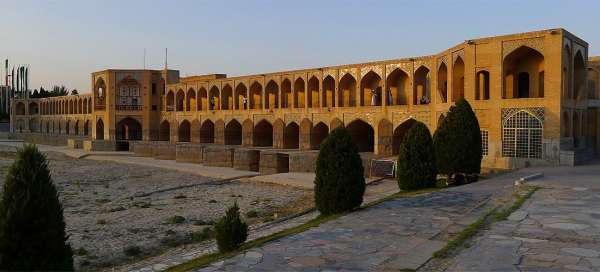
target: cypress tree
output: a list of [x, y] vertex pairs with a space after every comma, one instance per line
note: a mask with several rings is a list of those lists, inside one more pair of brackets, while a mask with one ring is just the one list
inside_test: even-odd
[[436, 183], [436, 178], [437, 172], [432, 137], [426, 125], [418, 121], [408, 132], [404, 140], [399, 147], [399, 154], [397, 166], [397, 179], [400, 190], [412, 190], [435, 187]]
[[73, 271], [72, 249], [67, 242], [62, 206], [59, 200], [57, 191], [52, 182], [45, 155], [38, 151], [35, 145], [26, 145], [18, 151], [15, 160], [7, 174], [0, 203], [0, 270], [50, 270]]
[[238, 248], [242, 243], [246, 241], [248, 233], [248, 227], [246, 223], [241, 220], [240, 215], [239, 208], [236, 202], [234, 205], [227, 210], [225, 215], [215, 224], [215, 228], [217, 244], [218, 248], [220, 252], [226, 252], [231, 251]]
[[456, 105], [451, 107], [447, 116], [435, 133], [433, 138], [437, 168], [440, 173], [448, 175], [453, 178], [459, 178], [464, 175], [479, 174], [481, 169], [482, 150], [481, 145], [481, 134], [479, 124], [475, 114], [468, 102], [464, 98], [460, 98], [456, 103]]
[[316, 163], [315, 192], [315, 205], [320, 212], [324, 215], [338, 213], [351, 210], [358, 207], [362, 204], [365, 187], [364, 171], [361, 158], [358, 152], [358, 148], [353, 142], [351, 137], [345, 128], [337, 128], [330, 133], [321, 146]]

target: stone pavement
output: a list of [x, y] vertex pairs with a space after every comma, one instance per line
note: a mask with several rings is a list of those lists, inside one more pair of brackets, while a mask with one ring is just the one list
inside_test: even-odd
[[432, 254], [446, 244], [447, 234], [457, 232], [474, 221], [491, 208], [498, 199], [504, 199], [513, 192], [512, 182], [519, 177], [526, 175], [531, 170], [522, 170], [464, 186], [452, 188], [418, 197], [394, 199], [353, 213], [298, 234], [289, 236], [242, 253], [229, 259], [217, 262], [197, 271], [360, 271], [370, 270], [381, 271], [407, 269], [416, 269], [431, 258]]
[[450, 263], [446, 271], [600, 271], [600, 164], [596, 164], [570, 168], [559, 167], [552, 169], [545, 169], [543, 178], [529, 183], [542, 186], [520, 209], [512, 214], [507, 221], [498, 222], [473, 241], [473, 246], [460, 252]]
[[[305, 189], [313, 189], [314, 185], [315, 173], [299, 172], [289, 172], [287, 173], [281, 173], [266, 175], [261, 175], [249, 178], [248, 180], [252, 181], [268, 183], [272, 183], [281, 185], [297, 187]], [[366, 183], [368, 184], [375, 181], [382, 180], [378, 177], [371, 177], [369, 178], [365, 178]], [[397, 189], [397, 185], [395, 183], [393, 189]]]

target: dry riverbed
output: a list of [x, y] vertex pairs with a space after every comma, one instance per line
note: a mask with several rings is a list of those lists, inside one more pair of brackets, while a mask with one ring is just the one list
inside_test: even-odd
[[[250, 224], [272, 220], [274, 216], [283, 216], [301, 211], [312, 205], [312, 192], [285, 186], [236, 181], [221, 183], [210, 178], [164, 169], [111, 162], [69, 158], [63, 154], [48, 152], [49, 164], [54, 182], [58, 189], [63, 206], [69, 241], [76, 254], [76, 265], [79, 270], [92, 270], [110, 267], [159, 253], [167, 248], [196, 241], [203, 238], [201, 233], [223, 214], [227, 207], [237, 202], [244, 216]], [[14, 158], [14, 153], [6, 148], [0, 148], [0, 186], [5, 182], [5, 173]], [[199, 185], [161, 192], [160, 190], [194, 184]]]

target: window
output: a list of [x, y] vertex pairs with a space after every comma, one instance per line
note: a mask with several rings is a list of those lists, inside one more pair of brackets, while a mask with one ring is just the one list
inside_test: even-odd
[[483, 156], [487, 156], [488, 154], [488, 150], [489, 132], [486, 130], [481, 130], [481, 134], [482, 150], [482, 154]]
[[533, 158], [542, 158], [542, 135], [543, 129], [541, 121], [528, 112], [523, 110], [521, 110], [510, 116], [503, 122], [503, 128], [502, 149], [504, 157]]
[[157, 105], [152, 105], [152, 111], [157, 111]]
[[152, 95], [155, 95], [156, 93], [156, 83], [152, 83], [151, 91]]

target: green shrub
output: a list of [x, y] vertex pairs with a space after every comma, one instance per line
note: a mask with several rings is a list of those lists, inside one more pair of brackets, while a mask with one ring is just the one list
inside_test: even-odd
[[436, 187], [436, 177], [437, 173], [436, 169], [433, 144], [431, 135], [425, 124], [418, 122], [412, 126], [408, 132], [404, 141], [400, 144], [398, 161], [397, 166], [397, 179], [400, 190], [413, 190]]
[[315, 205], [322, 215], [338, 213], [351, 210], [358, 207], [362, 204], [365, 185], [364, 172], [361, 159], [357, 147], [353, 142], [351, 137], [345, 128], [337, 128], [331, 132], [322, 145], [316, 161], [315, 194]]
[[203, 230], [190, 233], [190, 240], [194, 242], [198, 242], [202, 241], [207, 240], [214, 237], [214, 231], [209, 227], [204, 227]]
[[232, 207], [229, 208], [224, 216], [216, 223], [215, 227], [216, 237], [218, 248], [220, 252], [228, 252], [238, 248], [242, 243], [246, 241], [248, 233], [248, 227], [246, 223], [242, 222], [240, 215], [239, 208], [236, 202]]
[[59, 199], [57, 190], [53, 184], [48, 167], [46, 157], [39, 151], [35, 145], [27, 145], [18, 150], [15, 160], [7, 173], [0, 205], [0, 270], [63, 270], [73, 271], [73, 252], [67, 240], [63, 215], [63, 209]]
[[436, 165], [439, 173], [447, 175], [454, 181], [464, 180], [465, 174], [479, 174], [481, 169], [482, 150], [481, 145], [481, 134], [479, 124], [475, 114], [468, 102], [464, 98], [460, 98], [456, 103], [456, 105], [451, 107], [447, 116], [436, 131], [433, 138], [435, 150]]

